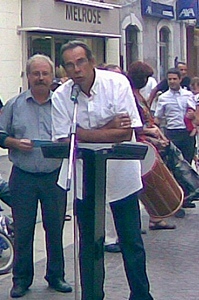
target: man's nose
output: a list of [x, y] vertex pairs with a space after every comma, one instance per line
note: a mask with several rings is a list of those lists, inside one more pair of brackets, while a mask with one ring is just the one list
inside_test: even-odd
[[39, 79], [43, 79], [44, 76], [42, 72], [39, 72]]
[[79, 72], [80, 71], [80, 67], [76, 64], [74, 64], [74, 68], [75, 72]]

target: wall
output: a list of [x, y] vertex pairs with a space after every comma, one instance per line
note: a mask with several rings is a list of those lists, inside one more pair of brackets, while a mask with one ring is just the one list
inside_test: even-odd
[[163, 26], [167, 26], [170, 31], [170, 38], [169, 61], [169, 67], [173, 67], [174, 60], [177, 55], [180, 60], [186, 60], [186, 38], [185, 33], [186, 31], [184, 25], [183, 27], [181, 22], [175, 20], [167, 20], [162, 18], [143, 16], [141, 14], [141, 0], [136, 0], [129, 4], [127, 0], [124, 0], [122, 9], [121, 10], [121, 16], [120, 20], [122, 31], [122, 36], [121, 43], [122, 54], [124, 58], [124, 64], [125, 62], [125, 28], [129, 25], [136, 25], [139, 30], [138, 42], [139, 52], [139, 59], [145, 61], [153, 67], [155, 76], [159, 81], [160, 72], [158, 56], [159, 56], [159, 37], [158, 30]]
[[10, 98], [17, 94], [21, 85], [21, 55], [22, 57], [21, 48], [21, 40], [20, 35], [17, 34], [17, 26], [19, 26], [21, 21], [20, 15], [21, 9], [20, 0], [0, 0], [0, 54], [1, 61], [0, 64], [0, 94], [5, 102]]

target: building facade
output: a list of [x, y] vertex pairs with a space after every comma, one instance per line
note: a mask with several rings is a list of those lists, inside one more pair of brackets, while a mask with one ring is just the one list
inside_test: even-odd
[[55, 63], [56, 69], [60, 67], [61, 63], [59, 52], [62, 44], [73, 39], [79, 39], [89, 44], [94, 53], [97, 65], [105, 62], [119, 64], [126, 71], [131, 62], [137, 60], [142, 60], [150, 64], [154, 70], [154, 75], [158, 81], [163, 78], [167, 69], [173, 66], [176, 58], [180, 61], [188, 61], [190, 75], [199, 75], [199, 71], [196, 63], [199, 59], [199, 36], [197, 26], [198, 7], [196, 5], [197, 0], [115, 0], [102, 0], [98, 1], [84, 0], [0, 0], [0, 33], [1, 41], [0, 50], [1, 56], [0, 87], [0, 94], [5, 101], [19, 92], [27, 88], [25, 69], [27, 59], [35, 53], [43, 53], [50, 56]]
[[0, 0], [0, 41], [1, 39], [0, 48], [0, 96], [4, 102], [11, 97], [17, 94], [21, 90], [22, 84], [22, 56], [23, 54], [21, 38], [17, 33], [18, 26], [21, 26], [21, 0]]

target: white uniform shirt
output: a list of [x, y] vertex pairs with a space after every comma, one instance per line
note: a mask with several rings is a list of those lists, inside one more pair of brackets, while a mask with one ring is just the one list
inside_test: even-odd
[[189, 91], [181, 88], [180, 89], [179, 91], [174, 91], [170, 89], [161, 95], [159, 97], [157, 105], [154, 116], [159, 118], [163, 118], [165, 116], [167, 124], [167, 126], [166, 124], [167, 129], [185, 129], [186, 127], [184, 120], [185, 115], [188, 108], [192, 108], [195, 109], [196, 107], [192, 92]]
[[[127, 78], [124, 75], [104, 70], [95, 69], [96, 77], [90, 92], [91, 96], [89, 97], [81, 91], [78, 97], [78, 103], [77, 122], [83, 129], [93, 129], [102, 127], [116, 115], [123, 112], [128, 112], [132, 121], [132, 127], [141, 127], [142, 125], [131, 88]], [[141, 189], [142, 185], [141, 177], [140, 162], [136, 160], [111, 160], [107, 162], [106, 201], [113, 201], [121, 199]], [[68, 80], [54, 92], [52, 100], [53, 107], [52, 111], [53, 131], [53, 140], [69, 136], [72, 120], [74, 107], [70, 99], [71, 92], [73, 84], [74, 84], [72, 80]], [[77, 197], [82, 200], [82, 160], [77, 160]], [[64, 188], [66, 187], [67, 167], [67, 160], [64, 160], [60, 174], [58, 184]]]
[[194, 95], [194, 100], [196, 104], [197, 107], [199, 104], [199, 94], [195, 94], [197, 95]]
[[[157, 82], [155, 78], [151, 76], [150, 76], [147, 81], [146, 85], [142, 88], [140, 90], [141, 95], [142, 95], [147, 102], [148, 102], [149, 97], [152, 90], [154, 88], [157, 86]], [[151, 106], [150, 110], [153, 111], [155, 111], [157, 103], [157, 101], [158, 100], [154, 99]]]

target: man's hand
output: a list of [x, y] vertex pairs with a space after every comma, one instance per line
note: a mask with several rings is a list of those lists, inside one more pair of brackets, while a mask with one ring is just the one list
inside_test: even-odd
[[18, 139], [10, 137], [7, 137], [5, 140], [5, 146], [10, 149], [14, 148], [19, 150], [22, 151], [31, 151], [33, 148], [33, 142], [32, 144], [31, 140], [27, 139]]
[[125, 129], [127, 128], [131, 128], [131, 120], [128, 114], [129, 113], [121, 113], [116, 116], [110, 121], [105, 125], [101, 128], [108, 129], [121, 129], [121, 128]]
[[165, 146], [169, 145], [169, 141], [164, 135], [160, 129], [160, 128], [155, 125], [152, 125], [154, 126], [148, 128], [144, 128], [143, 133], [147, 135], [151, 136], [157, 139], [157, 145], [158, 143], [160, 144], [164, 147], [167, 147]]
[[193, 109], [189, 108], [187, 111], [185, 116], [189, 119], [192, 120], [195, 118], [195, 111]]

